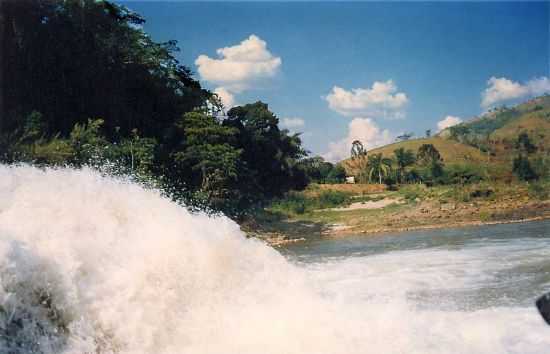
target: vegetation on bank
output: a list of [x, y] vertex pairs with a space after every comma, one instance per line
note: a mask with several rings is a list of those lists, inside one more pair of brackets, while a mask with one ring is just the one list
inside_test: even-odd
[[[306, 154], [299, 136], [279, 128], [278, 119], [265, 103], [259, 102], [225, 110], [217, 96], [206, 90], [194, 79], [190, 70], [176, 59], [175, 53], [179, 50], [175, 41], [155, 42], [141, 28], [145, 21], [140, 15], [110, 1], [80, 0], [62, 0], [40, 1], [0, 1], [2, 17], [2, 75], [3, 109], [0, 113], [0, 160], [5, 163], [27, 162], [39, 165], [100, 166], [113, 166], [109, 173], [130, 174], [161, 188], [174, 198], [190, 205], [238, 217], [242, 211], [282, 195], [285, 191], [302, 189], [309, 180], [300, 161]], [[332, 174], [329, 179], [340, 179], [339, 175]]]
[[[396, 191], [387, 190], [373, 194], [347, 194], [347, 199], [339, 204], [317, 209], [313, 207], [297, 212], [292, 208], [293, 204], [277, 203], [255, 214], [254, 222], [245, 224], [245, 230], [278, 244], [300, 240], [308, 236], [389, 232], [415, 229], [447, 227], [550, 218], [550, 181], [516, 182], [511, 184], [503, 182], [480, 182], [462, 186], [458, 185], [438, 185], [430, 187], [423, 184], [403, 185]], [[315, 206], [315, 194], [311, 193], [311, 185], [297, 198], [305, 204]], [[371, 203], [385, 200], [379, 207], [365, 208], [354, 208], [353, 205]], [[332, 190], [345, 189], [350, 185], [334, 184]]]
[[[42, 166], [95, 166], [116, 174], [129, 175], [160, 188], [175, 199], [198, 209], [219, 212], [238, 218], [252, 210], [268, 211], [278, 217], [318, 219], [337, 212], [332, 209], [379, 198], [342, 187], [347, 177], [353, 176], [356, 183], [389, 190], [382, 197], [403, 198], [405, 205], [387, 207], [400, 209], [426, 201], [468, 203], [472, 201], [498, 199], [500, 186], [518, 185], [528, 199], [543, 200], [548, 198], [550, 129], [550, 97], [543, 96], [512, 108], [501, 107], [470, 121], [447, 129], [435, 136], [428, 130], [424, 139], [411, 139], [411, 134], [403, 134], [399, 142], [368, 151], [356, 140], [350, 147], [350, 159], [334, 164], [318, 156], [308, 156], [299, 136], [279, 127], [279, 120], [266, 103], [258, 102], [225, 109], [216, 95], [203, 88], [187, 67], [176, 59], [177, 45], [175, 41], [155, 42], [141, 29], [145, 20], [140, 15], [110, 1], [80, 0], [39, 1], [0, 1], [2, 17], [0, 30], [6, 40], [2, 42], [2, 111], [0, 115], [0, 161], [4, 163], [27, 162]], [[376, 211], [353, 211], [362, 218]], [[322, 188], [334, 184], [335, 188]]]
[[290, 192], [283, 198], [278, 198], [272, 202], [269, 209], [275, 213], [287, 216], [298, 215], [315, 211], [316, 210], [331, 208], [348, 205], [352, 200], [352, 194], [348, 192], [331, 190], [322, 190], [315, 193], [311, 193], [315, 188], [310, 186], [308, 190], [301, 192], [296, 191]]
[[[330, 191], [348, 194], [337, 203], [323, 205], [316, 200], [317, 196], [311, 193], [312, 185], [302, 192], [294, 192], [286, 198], [279, 199], [264, 211], [262, 219], [270, 230], [281, 229], [287, 230], [281, 220], [298, 227], [302, 225], [314, 225], [319, 232], [363, 232], [386, 231], [424, 227], [518, 220], [550, 216], [550, 158], [549, 154], [550, 138], [550, 96], [542, 96], [512, 108], [500, 107], [481, 117], [443, 131], [437, 135], [413, 140], [408, 134], [402, 141], [368, 151], [364, 149], [360, 141], [355, 141], [351, 147], [350, 158], [342, 162], [347, 174], [355, 177], [356, 186], [371, 186], [385, 184], [387, 189], [361, 193], [350, 193], [349, 184], [332, 184]], [[347, 207], [354, 204], [382, 199], [391, 203], [378, 208]], [[338, 225], [334, 231], [331, 225]]]

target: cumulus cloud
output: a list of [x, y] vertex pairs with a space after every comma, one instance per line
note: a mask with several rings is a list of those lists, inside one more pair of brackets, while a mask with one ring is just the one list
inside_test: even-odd
[[303, 119], [299, 118], [282, 118], [280, 122], [281, 127], [286, 128], [290, 130], [295, 130], [293, 129], [301, 128], [305, 126], [305, 122]]
[[329, 161], [336, 162], [344, 159], [350, 157], [350, 151], [353, 141], [357, 140], [361, 141], [364, 147], [368, 150], [373, 148], [391, 143], [394, 139], [394, 135], [387, 129], [382, 130], [372, 119], [366, 118], [356, 117], [349, 123], [348, 128], [347, 136], [339, 141], [329, 143], [328, 151], [322, 156]]
[[195, 61], [201, 79], [219, 86], [215, 91], [223, 92], [220, 96], [223, 102], [225, 96], [227, 102], [233, 103], [233, 95], [254, 87], [254, 85], [262, 80], [274, 77], [277, 73], [282, 63], [281, 58], [273, 55], [267, 48], [267, 43], [256, 35], [252, 34], [246, 39], [236, 45], [217, 49], [218, 58], [212, 58], [204, 54], [199, 56]]
[[358, 88], [347, 90], [338, 86], [334, 86], [329, 94], [324, 98], [328, 103], [331, 109], [345, 116], [367, 116], [389, 118], [402, 118], [405, 116], [404, 109], [408, 102], [407, 94], [401, 92], [397, 92], [397, 87], [391, 79], [385, 82], [374, 82], [371, 88]]
[[224, 87], [219, 87], [214, 90], [214, 93], [218, 95], [224, 106], [224, 107], [229, 108], [234, 107], [235, 103], [234, 95]]
[[522, 84], [503, 77], [500, 78], [492, 77], [487, 81], [487, 87], [481, 94], [482, 98], [481, 107], [488, 108], [502, 102], [528, 97], [535, 96], [550, 92], [550, 80], [546, 77], [535, 78]]
[[449, 115], [437, 123], [438, 131], [440, 131], [447, 128], [458, 124], [462, 122], [462, 119], [458, 117]]

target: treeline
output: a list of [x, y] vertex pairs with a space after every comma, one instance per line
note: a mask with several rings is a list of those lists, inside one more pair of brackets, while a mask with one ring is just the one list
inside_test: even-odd
[[225, 113], [217, 96], [206, 90], [194, 79], [190, 70], [176, 59], [175, 53], [179, 50], [175, 41], [156, 43], [141, 28], [145, 21], [140, 15], [110, 1], [80, 0], [20, 0], [16, 1], [0, 1], [1, 66], [0, 133], [0, 158], [4, 163], [25, 162], [46, 165], [113, 165], [116, 171], [150, 181], [185, 203], [237, 216], [244, 210], [292, 189], [302, 189], [309, 180], [300, 161], [306, 154], [298, 135], [279, 129], [277, 117], [261, 102], [235, 107]]
[[[455, 170], [451, 169], [445, 170], [445, 165], [440, 153], [433, 144], [425, 144], [421, 145], [416, 153], [409, 149], [400, 148], [393, 151], [393, 156], [389, 157], [382, 156], [382, 153], [368, 154], [360, 141], [356, 140], [352, 144], [350, 164], [353, 169], [357, 172], [355, 178], [357, 183], [377, 183], [392, 186], [396, 184], [415, 183], [424, 183], [430, 185], [456, 182]], [[469, 179], [478, 177], [476, 171], [461, 171], [460, 174], [465, 176]]]
[[[352, 146], [351, 153], [351, 158], [348, 163], [356, 172], [355, 178], [357, 183], [383, 183], [387, 185], [423, 183], [428, 185], [463, 184], [474, 183], [490, 179], [490, 174], [486, 167], [481, 164], [469, 163], [446, 165], [440, 153], [433, 144], [422, 144], [416, 152], [409, 149], [400, 148], [393, 151], [393, 156], [385, 157], [381, 153], [369, 154], [363, 147], [360, 141], [355, 141]], [[537, 146], [533, 144], [529, 136], [525, 131], [518, 135], [514, 145], [513, 157], [510, 169], [517, 179], [523, 181], [531, 181], [550, 177], [547, 160], [540, 156], [536, 156]]]

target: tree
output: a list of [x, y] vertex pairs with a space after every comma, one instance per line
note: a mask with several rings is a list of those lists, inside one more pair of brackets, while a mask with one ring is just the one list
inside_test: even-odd
[[519, 134], [516, 143], [516, 148], [527, 154], [531, 154], [537, 150], [537, 147], [533, 144], [532, 143], [527, 132], [524, 131]]
[[379, 184], [382, 184], [382, 178], [386, 176], [390, 173], [391, 169], [391, 165], [392, 161], [388, 158], [384, 158], [381, 153], [370, 155], [368, 158], [367, 167], [369, 176], [369, 180], [373, 181], [372, 180], [373, 176], [377, 176]]
[[425, 168], [427, 172], [426, 177], [433, 183], [437, 179], [443, 175], [443, 160], [439, 152], [433, 144], [424, 144], [419, 147], [417, 154], [417, 160], [421, 166]]
[[405, 150], [402, 146], [401, 148], [394, 150], [394, 154], [397, 167], [397, 179], [399, 183], [402, 183], [406, 167], [414, 164], [416, 160], [413, 150]]
[[525, 157], [520, 153], [513, 161], [513, 167], [512, 169], [514, 173], [520, 180], [527, 181], [534, 180], [538, 178], [537, 174], [536, 174], [531, 165], [527, 157]]
[[[0, 160], [9, 162], [24, 161], [42, 164], [67, 164], [77, 167], [87, 164], [112, 166], [115, 173], [149, 176], [170, 195], [189, 205], [197, 195], [217, 211], [224, 211], [235, 217], [234, 211], [248, 208], [292, 189], [303, 189], [308, 181], [306, 171], [300, 162], [307, 154], [302, 146], [300, 136], [278, 128], [278, 118], [261, 102], [233, 108], [224, 116], [219, 98], [201, 87], [188, 68], [176, 59], [177, 41], [156, 42], [143, 31], [144, 19], [138, 14], [121, 5], [105, 0], [0, 0], [0, 95]], [[328, 175], [333, 166], [326, 161], [319, 166], [321, 178]]]
[[339, 164], [338, 164], [334, 166], [334, 167], [329, 173], [327, 177], [327, 181], [330, 183], [341, 183], [345, 181], [346, 176], [346, 172], [343, 166]]
[[407, 183], [416, 183], [421, 181], [421, 177], [418, 171], [414, 169], [409, 170], [411, 171], [406, 172], [404, 178]]
[[267, 104], [259, 101], [252, 104], [234, 107], [228, 111], [227, 118], [223, 121], [223, 125], [237, 129], [236, 140], [236, 147], [242, 150], [241, 161], [243, 178], [239, 179], [239, 189], [245, 192], [250, 199], [263, 200], [279, 196], [291, 189], [303, 189], [307, 183], [307, 178], [304, 171], [299, 164], [299, 160], [306, 155], [306, 151], [302, 148], [299, 134], [290, 134], [285, 130], [280, 130], [278, 126], [279, 120], [269, 109]]
[[19, 0], [14, 1], [2, 1], [2, 29], [4, 34], [0, 50], [4, 58], [2, 67], [4, 108], [2, 113], [3, 131], [14, 131], [23, 125], [23, 118], [33, 111], [40, 112], [47, 127], [47, 134], [53, 135], [59, 133], [61, 138], [67, 138], [75, 124], [87, 124], [89, 117], [101, 117], [106, 138], [111, 139], [116, 127], [120, 129], [118, 136], [129, 137], [134, 128], [149, 137], [164, 141], [166, 130], [184, 113], [205, 105], [212, 94], [201, 88], [199, 83], [192, 78], [190, 70], [179, 63], [174, 54], [178, 49], [175, 41], [156, 43], [142, 30], [143, 18], [125, 7], [108, 1], [82, 0]]
[[427, 165], [435, 161], [442, 161], [441, 155], [440, 154], [433, 144], [424, 144], [419, 147], [417, 155], [417, 158], [420, 163], [420, 164]]
[[153, 176], [155, 151], [158, 145], [156, 140], [152, 138], [145, 138], [139, 135], [138, 129], [133, 129], [131, 137], [123, 138], [114, 150], [112, 145], [111, 147], [115, 156], [114, 159], [123, 165], [129, 167], [129, 173], [141, 177], [149, 177]]
[[461, 142], [465, 141], [470, 133], [471, 131], [470, 127], [464, 124], [459, 124], [452, 126], [449, 128], [450, 134], [451, 139]]
[[319, 156], [315, 156], [313, 157], [305, 158], [299, 161], [299, 165], [303, 168], [309, 180], [316, 183], [326, 183], [329, 175], [334, 168], [333, 164], [327, 161], [325, 161], [323, 157]]
[[363, 156], [367, 155], [367, 152], [363, 145], [359, 140], [356, 140], [352, 142], [351, 154], [351, 158], [354, 159], [359, 158]]
[[367, 151], [359, 140], [356, 140], [352, 142], [351, 157], [350, 163], [352, 168], [356, 171], [358, 171], [357, 177], [357, 181], [361, 183], [365, 183], [368, 179], [366, 170], [367, 162]]
[[427, 129], [425, 132], [426, 138], [430, 138], [431, 136], [431, 129]]
[[107, 157], [105, 154], [108, 142], [101, 133], [104, 122], [102, 119], [89, 119], [86, 123], [80, 124], [76, 123], [71, 131], [69, 141], [75, 153], [72, 162], [77, 165], [83, 165], [87, 164], [96, 165], [105, 161]]
[[237, 129], [221, 126], [214, 117], [204, 112], [196, 112], [186, 113], [181, 120], [176, 123], [179, 129], [183, 131], [183, 139], [180, 148], [173, 153], [173, 158], [176, 163], [180, 164], [183, 174], [188, 167], [189, 183], [198, 187], [201, 191], [206, 193], [208, 199], [224, 197], [238, 177], [238, 161], [242, 151], [231, 145], [237, 133]]

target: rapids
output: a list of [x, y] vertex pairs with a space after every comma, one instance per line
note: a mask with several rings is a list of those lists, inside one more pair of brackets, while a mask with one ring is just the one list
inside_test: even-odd
[[[305, 262], [286, 256], [255, 239], [247, 239], [236, 224], [227, 218], [191, 213], [154, 190], [146, 189], [127, 180], [105, 177], [91, 170], [53, 169], [42, 170], [28, 166], [9, 167], [0, 165], [0, 354], [108, 354], [184, 354], [246, 354], [443, 353], [544, 353], [550, 350], [550, 333], [530, 303], [490, 301], [480, 305], [456, 305], [447, 296], [437, 297], [437, 290], [457, 291], [471, 285], [494, 281], [491, 275], [499, 266], [499, 254], [485, 254], [483, 247], [457, 251], [439, 248], [394, 250], [376, 254], [362, 254]], [[550, 254], [537, 246], [527, 250], [542, 263]], [[519, 263], [525, 250], [521, 248], [512, 251]], [[421, 296], [423, 290], [430, 292], [430, 296]]]

